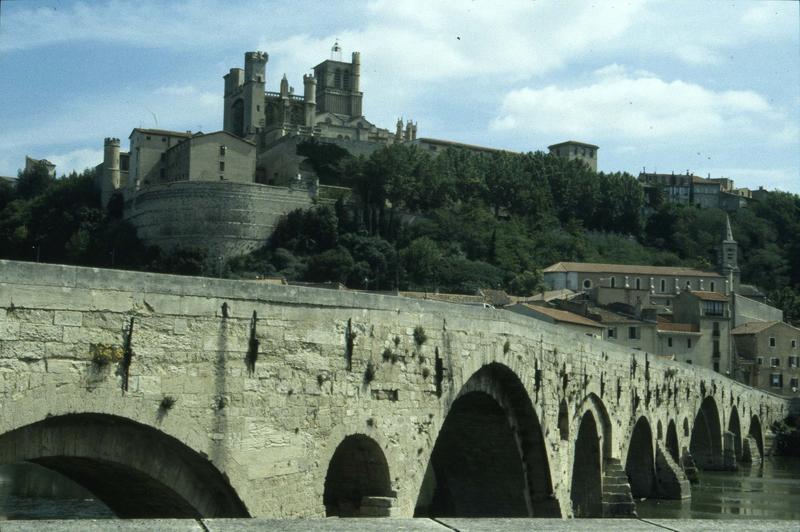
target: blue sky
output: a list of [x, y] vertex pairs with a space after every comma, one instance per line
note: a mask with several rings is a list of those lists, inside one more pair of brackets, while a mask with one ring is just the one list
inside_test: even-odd
[[292, 85], [302, 91], [302, 75], [328, 56], [336, 38], [346, 52], [361, 50], [365, 117], [390, 130], [399, 116], [418, 121], [419, 135], [522, 151], [545, 150], [549, 144], [572, 138], [600, 145], [599, 170], [682, 172], [733, 178], [738, 186], [776, 188], [800, 193], [800, 2], [681, 2], [429, 1], [378, 0], [371, 2], [286, 2], [198, 0], [113, 0], [73, 1], [1, 0], [0, 13], [0, 175], [15, 175], [26, 154], [55, 161], [60, 173], [100, 163], [104, 136], [126, 139], [134, 127], [211, 131], [221, 129], [223, 75], [232, 67], [241, 67], [245, 50], [268, 51], [267, 90], [276, 90], [284, 72]]

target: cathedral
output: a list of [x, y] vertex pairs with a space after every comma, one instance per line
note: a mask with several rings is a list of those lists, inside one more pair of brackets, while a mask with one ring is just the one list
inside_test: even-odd
[[107, 138], [105, 142], [104, 162], [98, 167], [99, 183], [105, 203], [116, 192], [121, 192], [128, 203], [139, 191], [149, 186], [180, 181], [227, 181], [282, 186], [312, 177], [296, 153], [297, 143], [309, 139], [338, 144], [354, 154], [367, 154], [387, 144], [416, 141], [417, 123], [399, 120], [394, 131], [377, 127], [362, 115], [363, 94], [360, 81], [360, 52], [353, 52], [350, 62], [342, 61], [342, 49], [337, 42], [331, 50], [331, 58], [316, 65], [311, 73], [303, 75], [303, 95], [296, 94], [284, 73], [277, 91], [266, 91], [268, 54], [258, 51], [244, 53], [244, 68], [232, 68], [224, 77], [223, 130], [211, 133], [138, 128], [131, 130], [129, 152], [122, 152], [119, 139]]

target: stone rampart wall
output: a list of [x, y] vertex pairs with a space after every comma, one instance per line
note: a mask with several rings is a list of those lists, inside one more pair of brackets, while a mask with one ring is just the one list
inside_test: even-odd
[[198, 247], [207, 249], [209, 257], [215, 258], [219, 256], [229, 257], [249, 252], [264, 244], [280, 218], [294, 209], [311, 207], [312, 201], [306, 188], [277, 187], [251, 183], [185, 181], [148, 187], [138, 193], [126, 211], [126, 217], [136, 228], [139, 236], [145, 243], [169, 250], [176, 247]]

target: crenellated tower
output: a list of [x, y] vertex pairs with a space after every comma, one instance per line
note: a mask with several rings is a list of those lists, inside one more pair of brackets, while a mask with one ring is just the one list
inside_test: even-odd
[[[317, 112], [322, 113], [328, 112], [351, 118], [357, 118], [362, 116], [362, 102], [363, 94], [360, 90], [360, 52], [353, 52], [350, 63], [335, 59], [326, 60], [314, 67], [314, 76], [317, 81], [316, 94]], [[338, 48], [338, 42], [333, 48]]]
[[245, 53], [244, 70], [233, 67], [224, 77], [225, 85], [223, 130], [243, 138], [251, 138], [264, 127], [264, 113], [265, 75], [268, 54], [260, 51], [254, 51]]

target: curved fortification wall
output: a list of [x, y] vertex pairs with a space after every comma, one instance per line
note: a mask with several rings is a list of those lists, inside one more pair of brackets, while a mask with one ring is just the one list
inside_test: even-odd
[[249, 183], [194, 181], [185, 181], [151, 186], [137, 193], [124, 215], [136, 227], [139, 237], [146, 243], [167, 250], [179, 247], [198, 247], [207, 249], [209, 257], [223, 256], [227, 258], [254, 250], [262, 245], [272, 232], [280, 217], [297, 208], [309, 208], [312, 204], [312, 199], [306, 187], [291, 188]]

